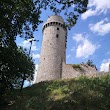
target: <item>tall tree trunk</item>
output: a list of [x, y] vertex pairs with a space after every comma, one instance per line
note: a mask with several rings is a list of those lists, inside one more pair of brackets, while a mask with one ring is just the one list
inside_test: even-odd
[[25, 79], [25, 72], [23, 75], [23, 78], [21, 86], [20, 93], [22, 91]]

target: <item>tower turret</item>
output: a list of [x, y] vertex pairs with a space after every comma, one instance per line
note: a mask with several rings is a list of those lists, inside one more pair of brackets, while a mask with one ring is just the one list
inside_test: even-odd
[[43, 31], [43, 38], [41, 51], [40, 62], [38, 68], [38, 70], [36, 82], [44, 81], [47, 80], [60, 79], [62, 76], [62, 62], [65, 62], [66, 57], [65, 59], [66, 42], [67, 32], [63, 18], [59, 16], [55, 15], [53, 16], [52, 16], [48, 18], [46, 23], [44, 23], [42, 33]]

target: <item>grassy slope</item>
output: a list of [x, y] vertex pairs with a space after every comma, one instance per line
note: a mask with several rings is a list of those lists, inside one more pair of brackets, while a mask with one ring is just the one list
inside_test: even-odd
[[96, 78], [91, 78], [81, 77], [77, 79], [63, 80], [54, 81], [44, 82], [39, 83], [34, 85], [30, 87], [25, 88], [23, 91], [23, 96], [17, 91], [7, 96], [9, 96], [10, 97], [6, 97], [13, 102], [14, 102], [14, 104], [7, 106], [7, 110], [110, 110], [110, 76], [102, 76], [104, 77]]

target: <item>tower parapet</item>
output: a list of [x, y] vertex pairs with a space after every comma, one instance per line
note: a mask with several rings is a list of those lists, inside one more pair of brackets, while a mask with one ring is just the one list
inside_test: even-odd
[[[43, 32], [45, 28], [49, 27], [50, 26], [58, 26], [62, 28], [67, 32], [67, 31], [63, 18], [59, 16], [55, 15], [53, 16], [52, 16], [49, 18], [48, 19], [46, 23], [44, 23], [42, 31]], [[67, 34], [67, 33], [66, 32], [66, 34]]]

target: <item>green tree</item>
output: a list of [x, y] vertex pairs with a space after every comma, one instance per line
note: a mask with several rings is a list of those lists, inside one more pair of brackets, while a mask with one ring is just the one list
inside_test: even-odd
[[[67, 16], [66, 23], [66, 25], [68, 28], [69, 29], [76, 24], [76, 22], [78, 18], [79, 15], [87, 10], [87, 8], [88, 0], [0, 0], [0, 45], [8, 45], [8, 44], [11, 40], [15, 40], [17, 35], [21, 36], [22, 37], [29, 38], [33, 36], [33, 31], [37, 30], [38, 25], [43, 21], [39, 19], [42, 12], [44, 12], [43, 10], [49, 9], [57, 14], [61, 13]], [[71, 6], [74, 5], [74, 8]]]
[[[25, 38], [28, 38], [32, 36], [32, 33], [31, 28], [34, 31], [37, 27], [39, 24], [40, 22], [41, 24], [40, 16], [41, 10], [40, 12], [40, 7], [34, 4], [33, 0], [0, 0], [0, 16], [1, 14], [0, 19], [0, 44], [3, 45], [8, 45], [11, 40], [15, 40], [17, 35], [20, 35], [22, 38], [23, 34]], [[29, 27], [30, 24], [32, 28]]]
[[18, 51], [18, 55], [20, 59], [19, 60], [18, 66], [19, 68], [19, 74], [21, 74], [21, 79], [23, 79], [19, 82], [21, 82], [20, 86], [21, 84], [21, 90], [22, 90], [24, 83], [25, 80], [31, 80], [29, 81], [33, 80], [33, 76], [35, 68], [34, 62], [33, 61], [31, 57], [29, 57], [28, 51], [27, 53], [22, 49], [24, 48], [19, 48]]
[[[26, 55], [26, 53], [22, 48], [18, 48], [18, 49], [12, 51], [12, 47], [4, 47], [0, 48], [2, 49], [2, 54], [0, 49], [0, 56], [1, 54], [0, 61], [0, 74], [1, 72], [0, 77], [0, 94], [2, 98], [4, 94], [8, 91], [12, 90], [16, 88], [20, 88], [21, 87], [22, 89], [22, 85], [24, 82], [24, 80], [28, 79], [32, 80], [33, 78], [33, 77], [35, 66], [33, 61], [32, 58], [31, 59], [27, 53]], [[24, 75], [25, 72], [25, 77]]]
[[97, 69], [97, 68], [95, 64], [94, 65], [92, 60], [88, 60], [86, 64], [92, 67], [95, 67], [96, 71]]
[[87, 63], [87, 65], [92, 66], [93, 66], [93, 61], [92, 60], [88, 60]]

